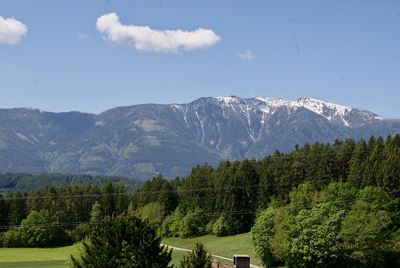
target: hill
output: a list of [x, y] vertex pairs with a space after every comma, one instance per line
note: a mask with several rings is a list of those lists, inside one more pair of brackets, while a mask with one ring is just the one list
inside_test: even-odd
[[385, 136], [400, 132], [400, 120], [384, 119], [371, 112], [339, 105], [310, 98], [301, 98], [294, 101], [272, 98], [260, 98], [247, 99], [232, 96], [215, 98], [204, 97], [187, 104], [145, 104], [113, 108], [97, 115], [76, 112], [58, 113], [45, 112], [35, 109], [0, 109], [0, 172], [61, 173], [114, 175], [146, 179], [159, 173], [171, 178], [187, 174], [193, 166], [206, 162], [214, 166], [224, 159], [260, 158], [277, 150], [288, 152], [297, 144], [320, 142], [331, 142], [336, 139], [352, 138], [356, 140], [373, 136]]

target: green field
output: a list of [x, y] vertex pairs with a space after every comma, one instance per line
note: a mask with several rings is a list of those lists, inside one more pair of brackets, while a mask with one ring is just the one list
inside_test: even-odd
[[77, 252], [79, 243], [74, 245], [70, 246], [54, 248], [0, 248], [0, 267], [5, 268], [18, 268], [16, 267], [37, 268], [41, 267], [50, 268], [65, 268], [70, 255]]
[[[69, 258], [72, 253], [77, 252], [78, 248], [78, 244], [74, 244], [76, 245], [71, 246], [55, 248], [0, 248], [0, 268], [65, 268], [67, 264]], [[173, 251], [171, 264], [174, 264], [176, 268], [183, 257], [186, 253], [179, 251]]]
[[[78, 251], [79, 243], [72, 246], [53, 248], [0, 248], [0, 268], [65, 268], [70, 255]], [[260, 260], [254, 256], [256, 256], [254, 251], [250, 233], [226, 237], [217, 237], [209, 235], [191, 239], [173, 238], [164, 239], [163, 242], [165, 244], [182, 248], [191, 249], [196, 241], [201, 242], [206, 245], [209, 252], [213, 254], [231, 258], [233, 254], [245, 254], [250, 255], [252, 264], [260, 265]], [[183, 256], [188, 253], [185, 252], [174, 250], [172, 256], [172, 260], [171, 264], [178, 266]], [[230, 261], [223, 260], [226, 264]]]
[[66, 266], [66, 261], [64, 260], [55, 260], [51, 261], [22, 261], [4, 262], [0, 262], [0, 266], [3, 268], [65, 268]]
[[162, 241], [164, 244], [181, 248], [192, 249], [196, 241], [198, 241], [206, 245], [208, 251], [212, 254], [230, 258], [235, 254], [240, 254], [249, 255], [251, 259], [251, 263], [257, 265], [261, 265], [261, 261], [256, 256], [253, 245], [251, 233], [246, 233], [233, 236], [223, 237], [216, 237], [212, 235], [208, 235], [191, 239], [173, 238], [167, 238]]

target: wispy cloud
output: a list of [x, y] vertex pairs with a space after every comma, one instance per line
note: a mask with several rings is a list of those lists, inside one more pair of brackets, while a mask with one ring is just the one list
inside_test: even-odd
[[0, 17], [0, 44], [7, 44], [11, 45], [18, 44], [21, 40], [23, 36], [27, 33], [28, 29], [26, 25], [20, 21], [17, 20], [13, 18], [5, 18], [1, 16]]
[[86, 33], [79, 32], [78, 34], [77, 32], [77, 37], [80, 39], [88, 39], [89, 37], [90, 36]]
[[251, 61], [255, 59], [255, 55], [252, 51], [247, 49], [247, 50], [243, 52], [238, 54], [238, 57], [243, 60], [246, 61]]
[[184, 31], [180, 29], [174, 30], [156, 30], [147, 26], [125, 25], [121, 23], [117, 14], [115, 13], [109, 13], [98, 18], [96, 26], [98, 31], [102, 33], [105, 39], [114, 43], [128, 46], [143, 51], [161, 53], [176, 53], [182, 51], [189, 51], [208, 48], [213, 46], [218, 43], [221, 39], [213, 30], [200, 28], [193, 31]]

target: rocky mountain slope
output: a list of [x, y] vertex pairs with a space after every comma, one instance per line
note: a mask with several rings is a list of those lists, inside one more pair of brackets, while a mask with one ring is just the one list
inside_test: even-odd
[[97, 115], [74, 112], [62, 113], [53, 113], [32, 109], [0, 109], [0, 172], [45, 172], [84, 173], [121, 175], [143, 179], [148, 178], [160, 172], [169, 177], [184, 175], [196, 164], [206, 162], [215, 165], [223, 159], [260, 158], [277, 150], [288, 151], [296, 144], [319, 142], [328, 142], [349, 137], [356, 139], [392, 134], [400, 132], [400, 120], [384, 119], [371, 112], [339, 105], [309, 98], [303, 98], [293, 101], [275, 98], [260, 98], [247, 99], [232, 96], [215, 98], [207, 97], [198, 99], [188, 104], [146, 104], [114, 108]]

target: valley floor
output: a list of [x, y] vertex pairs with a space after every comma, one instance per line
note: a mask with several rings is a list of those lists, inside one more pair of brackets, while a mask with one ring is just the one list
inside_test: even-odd
[[[79, 243], [71, 246], [52, 248], [0, 248], [0, 267], [5, 268], [63, 268], [67, 266], [70, 255], [78, 251]], [[214, 258], [226, 263], [232, 263], [230, 260], [233, 254], [245, 254], [251, 256], [251, 264], [260, 265], [260, 261], [255, 254], [250, 233], [237, 235], [225, 237], [217, 237], [210, 235], [194, 238], [185, 239], [179, 238], [167, 238], [163, 240], [163, 243], [170, 246], [188, 250], [192, 249], [196, 241], [203, 243], [211, 254], [220, 256], [220, 258]], [[182, 258], [188, 253], [183, 250], [174, 249], [171, 263], [177, 268]]]

